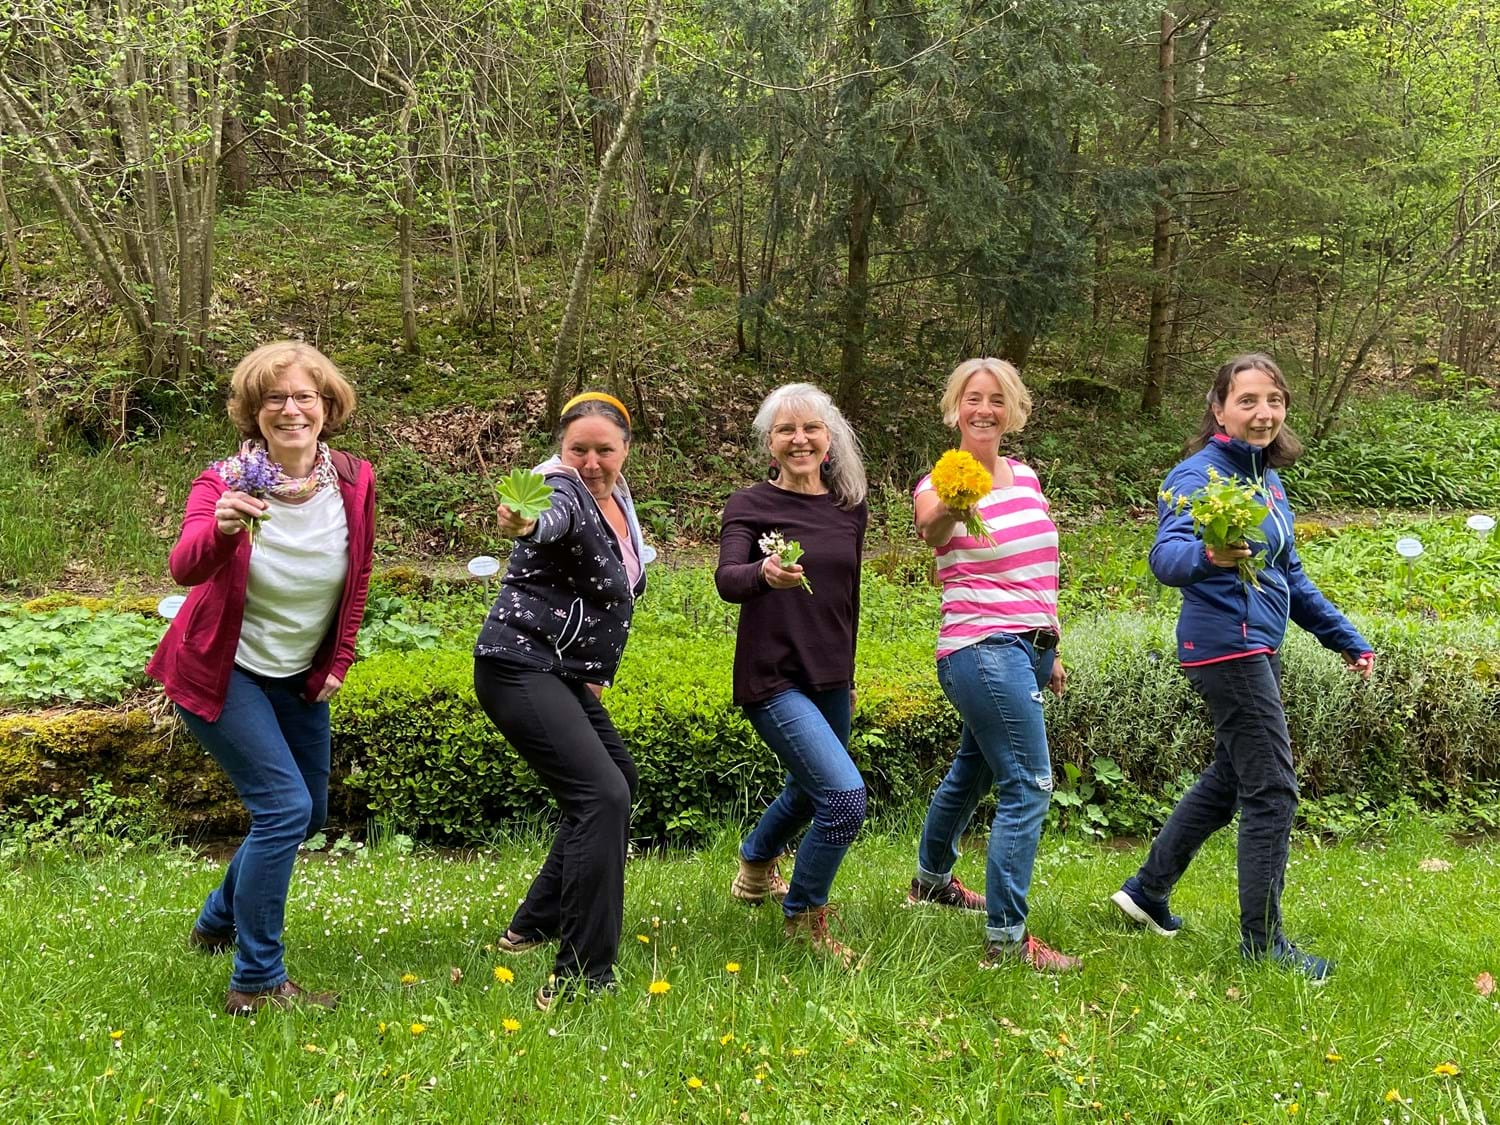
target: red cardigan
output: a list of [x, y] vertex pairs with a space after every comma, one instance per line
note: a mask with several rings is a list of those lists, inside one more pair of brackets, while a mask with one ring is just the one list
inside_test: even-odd
[[[193, 587], [147, 666], [146, 673], [163, 684], [168, 697], [188, 711], [213, 723], [221, 714], [241, 633], [251, 549], [247, 532], [229, 536], [219, 533], [213, 510], [227, 486], [215, 472], [206, 469], [192, 484], [180, 536], [170, 555], [169, 569], [177, 584]], [[332, 674], [343, 680], [355, 658], [355, 640], [366, 603], [373, 556], [374, 477], [370, 464], [339, 451], [331, 452], [348, 524], [349, 573], [334, 621], [315, 654], [303, 694], [311, 702]]]

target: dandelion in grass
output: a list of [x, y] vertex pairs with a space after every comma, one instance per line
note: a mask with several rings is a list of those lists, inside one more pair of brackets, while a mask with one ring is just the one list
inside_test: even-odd
[[325, 1054], [326, 1050], [320, 1046], [314, 1043], [306, 1043], [303, 1047], [304, 1052], [311, 1054]]
[[670, 991], [672, 986], [668, 981], [660, 979], [652, 981], [648, 987], [649, 994], [653, 996], [659, 996], [664, 995]]
[[377, 1034], [382, 1037], [386, 1034], [388, 1026], [385, 1021], [379, 1021], [377, 1027]]
[[403, 974], [400, 978], [400, 985], [409, 987], [417, 983], [418, 979], [416, 975], [408, 972]]
[[1294, 1101], [1287, 1108], [1287, 1114], [1290, 1116], [1295, 1116], [1299, 1114], [1301, 1108], [1299, 1103]]
[[[1190, 514], [1195, 534], [1210, 548], [1217, 550], [1246, 547], [1254, 543], [1266, 543], [1266, 536], [1260, 525], [1268, 516], [1268, 508], [1258, 498], [1253, 484], [1222, 475], [1209, 466], [1207, 484], [1189, 493], [1173, 493], [1165, 488], [1160, 494], [1162, 501], [1180, 513], [1186, 511]], [[1258, 574], [1266, 565], [1264, 555], [1251, 554], [1250, 558], [1239, 560], [1236, 570], [1242, 582], [1261, 590]]]
[[700, 1077], [694, 1076], [690, 1076], [686, 1081], [687, 1087], [692, 1090], [698, 1090], [702, 1088], [704, 1084]]
[[1389, 1088], [1384, 1095], [1384, 1100], [1388, 1103], [1393, 1103], [1401, 1100], [1401, 1096], [1399, 1092], [1396, 1088]]
[[1444, 1062], [1433, 1066], [1433, 1074], [1442, 1077], [1452, 1077], [1456, 1076], [1460, 1073], [1460, 1069], [1456, 1064], [1449, 1062]]
[[720, 1046], [726, 1046], [735, 1040], [735, 1036], [733, 1032], [727, 1032], [719, 1038]]
[[493, 971], [493, 977], [499, 983], [508, 985], [513, 983], [515, 979], [514, 972], [506, 966], [496, 966]]
[[636, 934], [636, 940], [642, 944], [649, 944], [651, 940], [649, 936], [645, 934]]
[[[803, 554], [803, 549], [798, 541], [785, 539], [778, 531], [771, 531], [761, 536], [759, 543], [760, 548], [766, 556], [777, 556], [782, 566], [796, 566]], [[810, 583], [804, 573], [799, 583], [810, 595], [813, 591]]]
[[940, 457], [930, 475], [931, 484], [940, 501], [962, 520], [966, 535], [981, 540], [990, 545], [996, 544], [976, 507], [994, 487], [992, 476], [973, 455], [963, 450], [949, 450]]
[[1325, 1055], [1325, 1061], [1330, 1064], [1335, 1064], [1343, 1061], [1343, 1056], [1334, 1050], [1329, 1050]]
[[109, 1033], [112, 1048], [121, 1050], [123, 1037], [125, 1033], [123, 1029], [111, 1030]]
[[513, 1034], [517, 1032], [521, 1029], [521, 1024], [519, 1020], [512, 1018], [506, 1018], [502, 1020], [502, 1027], [506, 1034]]
[[426, 1024], [419, 1022], [413, 1022], [409, 1028], [410, 1034], [414, 1037], [422, 1035], [427, 1029]]
[[741, 969], [740, 963], [734, 961], [726, 962], [725, 971], [729, 974], [734, 975], [739, 973]]

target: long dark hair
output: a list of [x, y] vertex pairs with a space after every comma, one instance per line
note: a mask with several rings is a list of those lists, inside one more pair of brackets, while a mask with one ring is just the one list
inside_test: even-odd
[[[1268, 354], [1256, 352], [1238, 355], [1225, 362], [1217, 371], [1212, 385], [1206, 397], [1206, 408], [1199, 430], [1185, 444], [1185, 453], [1189, 455], [1202, 449], [1216, 436], [1224, 432], [1217, 422], [1215, 410], [1222, 410], [1227, 400], [1236, 375], [1257, 369], [1270, 377], [1290, 405], [1291, 393], [1282, 370]], [[1265, 465], [1270, 468], [1282, 468], [1293, 464], [1304, 452], [1304, 445], [1288, 426], [1283, 424], [1276, 437], [1265, 449]]]

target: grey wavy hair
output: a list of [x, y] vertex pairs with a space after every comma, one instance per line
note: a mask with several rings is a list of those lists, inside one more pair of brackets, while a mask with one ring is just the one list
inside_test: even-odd
[[830, 438], [829, 457], [831, 462], [824, 480], [839, 506], [846, 509], [854, 508], [865, 499], [868, 489], [860, 443], [851, 426], [831, 398], [819, 388], [809, 383], [793, 383], [776, 388], [762, 402], [752, 423], [765, 448], [769, 452], [771, 431], [778, 417], [784, 413], [819, 419], [827, 426]]

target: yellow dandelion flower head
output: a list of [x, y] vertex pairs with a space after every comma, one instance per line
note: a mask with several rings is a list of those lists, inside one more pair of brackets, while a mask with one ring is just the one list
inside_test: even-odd
[[696, 1076], [691, 1076], [685, 1081], [688, 1088], [693, 1090], [697, 1090], [702, 1088], [704, 1084], [702, 1080]]
[[735, 1037], [733, 1032], [727, 1032], [719, 1038], [720, 1046], [725, 1046], [734, 1041]]
[[1444, 1062], [1433, 1067], [1433, 1071], [1434, 1075], [1445, 1077], [1457, 1076], [1460, 1072], [1458, 1066], [1450, 1062]]
[[520, 1021], [514, 1018], [507, 1018], [502, 1019], [502, 1028], [508, 1034], [513, 1034], [519, 1031], [521, 1027]]
[[380, 1021], [377, 1025], [377, 1034], [382, 1035], [386, 1033], [388, 1024], [384, 1021]]
[[1325, 1061], [1329, 1063], [1337, 1063], [1343, 1061], [1343, 1056], [1336, 1051], [1330, 1050], [1325, 1054]]
[[1389, 1103], [1400, 1101], [1401, 1096], [1396, 1088], [1392, 1088], [1387, 1090], [1384, 1096], [1384, 1100]]
[[670, 991], [671, 987], [670, 983], [665, 980], [653, 980], [650, 984], [648, 990], [651, 995], [663, 995]]
[[651, 939], [647, 934], [636, 934], [636, 940], [640, 943], [645, 944], [649, 944]]
[[415, 1022], [410, 1025], [409, 1031], [412, 1036], [418, 1036], [424, 1033], [427, 1029], [425, 1024], [419, 1022]]
[[793, 1057], [802, 1057], [808, 1055], [808, 1049], [799, 1047], [790, 1050], [789, 1054]]
[[413, 974], [408, 972], [403, 974], [400, 978], [400, 983], [404, 986], [409, 986], [417, 982], [418, 978]]
[[946, 506], [956, 510], [971, 508], [992, 490], [993, 482], [989, 473], [972, 454], [962, 450], [949, 450], [940, 457], [933, 469], [930, 478], [934, 491]]
[[741, 968], [740, 963], [734, 961], [726, 962], [725, 971], [730, 974], [736, 974], [740, 972]]
[[118, 1041], [122, 1039], [125, 1033], [123, 1029], [118, 1030], [110, 1030], [109, 1035], [112, 1040]]
[[1296, 1116], [1300, 1111], [1300, 1104], [1297, 1102], [1292, 1102], [1287, 1108], [1287, 1112], [1289, 1116]]
[[512, 970], [504, 966], [496, 966], [493, 971], [494, 979], [498, 982], [505, 984], [510, 984], [514, 982], [515, 976]]

